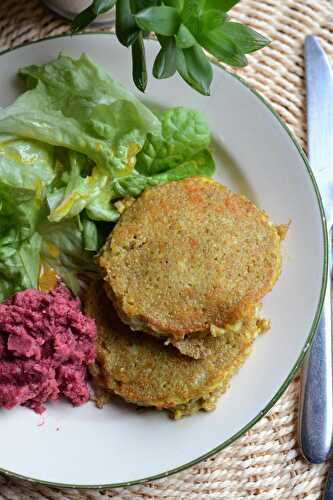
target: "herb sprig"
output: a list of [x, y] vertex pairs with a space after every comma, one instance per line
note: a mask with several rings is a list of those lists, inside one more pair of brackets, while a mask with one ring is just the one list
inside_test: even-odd
[[133, 79], [138, 89], [144, 92], [147, 84], [147, 72], [143, 37], [154, 32], [161, 47], [153, 66], [153, 76], [158, 79], [168, 78], [177, 72], [189, 85], [202, 94], [209, 95], [213, 74], [211, 63], [206, 52], [220, 61], [234, 67], [243, 67], [247, 65], [246, 55], [264, 47], [270, 42], [266, 37], [245, 25], [231, 21], [227, 12], [240, 0], [94, 0], [91, 5], [79, 14], [74, 20], [72, 26], [72, 32], [81, 31], [100, 15], [115, 7], [116, 11], [116, 34], [120, 43], [132, 49], [132, 67]]

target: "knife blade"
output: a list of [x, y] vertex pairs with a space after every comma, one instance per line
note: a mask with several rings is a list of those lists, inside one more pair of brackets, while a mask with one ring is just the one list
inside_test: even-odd
[[301, 384], [299, 422], [299, 442], [302, 454], [310, 463], [321, 463], [327, 459], [332, 451], [333, 439], [333, 372], [332, 368], [331, 275], [331, 234], [333, 207], [333, 73], [326, 55], [317, 39], [313, 35], [306, 37], [305, 46], [305, 67], [307, 99], [308, 147], [310, 165], [314, 174], [321, 194], [324, 207], [329, 235], [329, 262], [328, 268], [329, 278], [327, 284], [323, 308], [317, 332], [303, 368]]

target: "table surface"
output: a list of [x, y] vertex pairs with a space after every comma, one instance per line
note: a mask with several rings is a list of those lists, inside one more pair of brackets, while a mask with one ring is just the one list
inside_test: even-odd
[[[289, 387], [282, 398], [260, 422], [235, 443], [217, 455], [186, 471], [160, 481], [115, 490], [95, 491], [60, 490], [0, 476], [0, 499], [94, 499], [117, 498], [121, 499], [136, 498], [140, 499], [177, 498], [196, 499], [200, 498], [236, 500], [241, 499], [320, 499], [328, 465], [311, 466], [302, 460], [297, 445], [296, 436], [299, 383], [297, 378]], [[303, 47], [304, 37], [311, 33], [319, 36], [329, 56], [333, 62], [333, 3], [325, 0], [242, 0], [232, 11], [235, 20], [243, 22], [262, 32], [272, 40], [271, 46], [249, 57], [250, 65], [239, 72], [250, 84], [266, 97], [297, 136], [302, 146], [306, 149], [305, 93], [304, 84]], [[69, 23], [48, 11], [38, 0], [1, 0], [0, 5], [0, 51], [37, 39], [69, 32]]]

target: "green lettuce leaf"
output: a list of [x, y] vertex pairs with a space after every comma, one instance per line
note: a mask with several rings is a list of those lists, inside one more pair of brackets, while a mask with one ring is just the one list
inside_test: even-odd
[[161, 121], [162, 131], [162, 135], [149, 134], [142, 149], [137, 156], [136, 165], [136, 170], [143, 175], [152, 175], [173, 168], [192, 156], [199, 151], [208, 147], [210, 142], [210, 132], [207, 124], [204, 118], [200, 112], [190, 109], [182, 107], [176, 107], [158, 114]]
[[6, 230], [14, 227], [20, 230], [20, 239], [25, 239], [30, 237], [34, 233], [42, 215], [43, 211], [40, 201], [35, 195], [34, 191], [22, 188], [15, 188], [13, 187], [9, 189], [7, 184], [3, 183], [0, 178], [0, 237]]
[[[43, 83], [39, 82], [36, 88], [26, 92], [17, 99], [15, 103], [0, 112], [0, 133], [16, 134], [22, 138], [39, 140], [52, 145], [64, 147], [83, 154], [94, 161], [109, 174], [116, 175], [128, 168], [128, 164], [131, 160], [130, 153], [133, 149], [137, 152], [141, 147], [150, 128], [148, 124], [142, 122], [133, 104], [126, 101], [119, 101], [109, 105], [102, 104], [92, 107], [89, 120], [84, 112], [84, 104], [73, 98], [71, 102], [74, 107], [64, 107], [61, 96], [56, 99], [49, 95], [48, 90]], [[126, 130], [126, 124], [129, 132], [119, 137], [118, 131], [113, 131], [118, 121], [123, 125], [122, 131]], [[80, 118], [74, 116], [79, 109], [83, 112]]]
[[87, 111], [99, 104], [111, 104], [118, 100], [125, 100], [131, 102], [137, 110], [143, 121], [149, 125], [151, 132], [158, 133], [160, 126], [159, 122], [154, 115], [142, 102], [137, 99], [133, 93], [126, 89], [118, 82], [113, 79], [110, 74], [101, 67], [93, 63], [87, 55], [83, 54], [76, 60], [68, 56], [60, 54], [55, 60], [43, 65], [31, 65], [19, 70], [19, 76], [25, 81], [28, 88], [32, 88], [36, 86], [38, 82], [43, 82], [49, 90], [50, 95], [65, 101], [64, 109], [68, 103], [71, 105], [71, 97], [78, 99], [87, 106]]
[[86, 215], [83, 220], [81, 220], [83, 227], [83, 245], [85, 250], [93, 251], [97, 251], [99, 248], [99, 234], [97, 224], [93, 221], [89, 219]]
[[190, 159], [171, 169], [152, 176], [142, 176], [144, 175], [134, 173], [131, 175], [115, 179], [112, 183], [112, 187], [115, 197], [121, 198], [127, 196], [138, 196], [146, 187], [160, 184], [164, 184], [168, 182], [174, 181], [193, 176], [210, 176], [214, 174], [215, 168], [214, 160], [208, 150], [200, 151]]
[[81, 220], [83, 236], [83, 245], [85, 250], [96, 252], [103, 246], [105, 242], [113, 227], [113, 223], [103, 222], [97, 222], [89, 218], [86, 212], [82, 213]]
[[0, 112], [0, 132], [17, 135], [23, 138], [34, 139], [56, 146], [61, 146], [86, 155], [111, 175], [116, 175], [129, 167], [133, 157], [142, 146], [148, 133], [158, 134], [160, 130], [160, 123], [157, 117], [132, 94], [111, 78], [109, 74], [91, 62], [87, 56], [83, 55], [77, 60], [61, 55], [56, 60], [44, 65], [23, 68], [19, 73], [29, 89], [10, 106]]
[[[93, 199], [100, 194], [108, 179], [101, 169], [96, 166], [92, 167], [89, 165], [87, 157], [72, 151], [69, 151], [67, 156], [68, 168], [63, 174], [62, 179], [63, 186], [57, 188], [50, 191], [48, 195], [48, 203], [50, 208], [50, 212], [48, 219], [52, 222], [58, 222], [66, 218], [70, 218], [79, 214], [89, 203]], [[88, 171], [91, 175], [83, 175]]]
[[80, 289], [79, 273], [90, 276], [97, 274], [97, 267], [91, 253], [85, 250], [83, 229], [78, 218], [76, 217], [59, 223], [53, 223], [45, 221], [39, 227], [39, 232], [42, 238], [41, 258], [49, 264], [71, 289], [74, 293], [78, 293]]
[[5, 231], [1, 231], [0, 236], [0, 302], [4, 300], [9, 296], [20, 290], [28, 288], [37, 288], [40, 262], [39, 256], [41, 245], [41, 238], [39, 234], [35, 233], [27, 238], [26, 237], [25, 231], [21, 231], [15, 227], [13, 227]]
[[2, 185], [6, 184], [8, 188], [19, 188], [36, 192], [41, 197], [43, 189], [52, 182], [55, 176], [55, 172], [53, 167], [54, 161], [54, 147], [33, 140], [27, 141], [10, 135], [0, 134], [0, 178]]
[[41, 245], [41, 238], [36, 229], [44, 213], [43, 199], [46, 187], [54, 178], [53, 162], [54, 158], [53, 149], [41, 143], [32, 141], [26, 141], [7, 135], [0, 135], [0, 302], [15, 292], [27, 288], [33, 288], [37, 286], [39, 271], [39, 257]]
[[[112, 181], [110, 181], [104, 188], [98, 196], [91, 202], [89, 204], [86, 209], [86, 212], [90, 219], [97, 221], [115, 222], [119, 218], [119, 214], [117, 210], [113, 205], [112, 200], [116, 197], [112, 185]], [[126, 178], [126, 176], [122, 178]]]

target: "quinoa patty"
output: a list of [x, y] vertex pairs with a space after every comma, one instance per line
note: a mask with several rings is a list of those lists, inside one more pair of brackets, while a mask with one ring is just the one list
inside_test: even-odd
[[140, 332], [134, 335], [128, 327], [122, 323], [106, 295], [101, 281], [90, 286], [85, 299], [85, 313], [95, 319], [97, 327], [97, 353], [96, 362], [91, 369], [94, 380], [94, 385], [109, 393], [117, 394], [127, 401], [142, 406], [151, 406], [161, 409], [167, 409], [176, 417], [192, 413], [200, 409], [210, 410], [214, 409], [217, 397], [227, 389], [230, 379], [247, 357], [256, 336], [261, 329], [261, 323], [252, 316], [243, 322], [243, 326], [238, 333], [228, 332], [218, 337], [206, 336], [205, 343], [210, 356], [197, 360], [183, 355], [172, 346], [164, 346], [158, 339]]
[[147, 189], [122, 215], [99, 255], [98, 262], [103, 271], [106, 291], [122, 320], [134, 330], [144, 331], [161, 336], [166, 336], [177, 341], [194, 332], [209, 332], [212, 325], [221, 326], [234, 323], [251, 310], [273, 286], [280, 272], [281, 263], [280, 248], [280, 237], [276, 227], [269, 221], [268, 216], [245, 197], [232, 192], [218, 182], [202, 177], [194, 177]]

